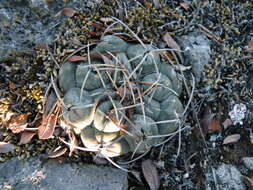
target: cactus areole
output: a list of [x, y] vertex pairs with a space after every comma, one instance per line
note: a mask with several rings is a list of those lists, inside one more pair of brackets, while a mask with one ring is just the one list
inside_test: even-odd
[[91, 49], [88, 53], [87, 61], [75, 62], [66, 62], [62, 64], [58, 74], [58, 83], [63, 95], [62, 100], [62, 115], [69, 127], [74, 130], [76, 134], [80, 135], [84, 147], [93, 150], [101, 150], [104, 157], [114, 157], [123, 155], [129, 152], [142, 153], [148, 150], [153, 146], [162, 142], [165, 138], [160, 136], [174, 132], [178, 129], [179, 119], [183, 112], [183, 107], [179, 99], [182, 89], [182, 84], [179, 76], [174, 70], [172, 66], [163, 61], [158, 52], [152, 46], [145, 44], [138, 44], [128, 43], [119, 37], [112, 35], [108, 35], [103, 37], [96, 47]]

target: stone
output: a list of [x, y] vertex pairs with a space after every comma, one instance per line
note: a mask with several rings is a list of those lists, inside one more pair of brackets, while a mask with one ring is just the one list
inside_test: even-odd
[[249, 170], [253, 170], [253, 157], [245, 157], [243, 158], [242, 159], [242, 160], [244, 164]]
[[205, 174], [206, 176], [206, 190], [218, 189], [221, 190], [246, 190], [246, 188], [243, 181], [242, 176], [239, 170], [234, 166], [229, 164], [225, 164], [223, 163], [216, 168], [218, 169], [214, 169], [214, 174], [216, 175], [217, 182], [216, 187], [214, 181], [213, 172], [211, 171], [210, 171]]
[[17, 158], [13, 158], [10, 160], [0, 164], [0, 189], [4, 189], [5, 187], [10, 186], [16, 190], [82, 190], [86, 189], [93, 190], [127, 190], [127, 172], [114, 168], [110, 167], [90, 165], [85, 164], [67, 163], [63, 163], [61, 164], [54, 160], [50, 160], [43, 162], [37, 157], [26, 160], [18, 160]]
[[205, 64], [206, 66], [210, 60], [211, 50], [210, 46], [210, 42], [206, 36], [200, 32], [198, 31], [194, 31], [194, 32], [187, 34], [189, 35], [180, 36], [180, 38], [178, 38], [178, 42], [182, 50], [184, 50], [184, 56], [185, 64], [190, 65], [191, 65], [193, 74], [196, 78], [196, 82], [199, 82], [202, 78]]

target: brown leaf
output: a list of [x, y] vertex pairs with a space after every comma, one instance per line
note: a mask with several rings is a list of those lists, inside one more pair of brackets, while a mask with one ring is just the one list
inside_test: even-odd
[[9, 82], [9, 86], [8, 84], [10, 90], [15, 90], [16, 89], [16, 85], [12, 82]]
[[70, 39], [70, 43], [76, 45], [81, 45], [82, 44], [79, 39], [75, 38], [71, 40]]
[[71, 8], [65, 8], [60, 11], [55, 15], [56, 17], [60, 15], [68, 16], [69, 17], [73, 17], [74, 15], [77, 11]]
[[50, 114], [54, 110], [57, 103], [57, 96], [55, 92], [56, 91], [51, 91], [49, 95], [49, 96], [46, 97], [46, 101], [44, 102], [43, 109], [44, 107], [43, 111], [43, 115], [47, 115], [46, 116]]
[[32, 132], [23, 132], [22, 131], [20, 140], [19, 144], [21, 145], [22, 144], [26, 144], [30, 142], [33, 137], [36, 133]]
[[241, 136], [240, 134], [235, 134], [233, 135], [227, 136], [223, 141], [223, 145], [227, 144], [232, 143], [238, 142]]
[[243, 175], [243, 180], [244, 182], [247, 186], [249, 190], [253, 190], [253, 181], [250, 177], [244, 176]]
[[40, 50], [47, 50], [49, 48], [47, 44], [41, 43], [39, 43], [35, 45], [35, 49]]
[[148, 9], [151, 9], [152, 7], [152, 3], [151, 3], [146, 0], [144, 0], [145, 7]]
[[213, 119], [213, 116], [211, 112], [211, 108], [208, 106], [204, 108], [201, 114], [201, 119], [200, 121], [201, 127], [203, 130], [204, 135], [206, 135], [208, 132], [208, 127], [210, 123]]
[[18, 115], [13, 115], [10, 120], [8, 124], [8, 128], [11, 129], [12, 132], [15, 133], [19, 133], [23, 131], [24, 131], [24, 130], [26, 127], [28, 123], [27, 122], [28, 115], [26, 114], [20, 114]]
[[112, 18], [108, 17], [103, 17], [99, 19], [101, 20], [100, 21], [107, 23], [108, 22], [113, 22], [114, 20]]
[[152, 162], [152, 161], [148, 159], [148, 160], [143, 161], [142, 164], [142, 171], [145, 178], [151, 190], [158, 190], [160, 185], [160, 180], [157, 169], [156, 168]]
[[184, 2], [180, 3], [180, 6], [186, 10], [190, 9], [189, 8], [189, 4], [187, 2]]
[[228, 129], [226, 128], [230, 126], [233, 124], [231, 120], [230, 119], [226, 119], [222, 124], [223, 124], [224, 129]]
[[177, 43], [171, 36], [168, 32], [163, 36], [163, 40], [166, 42], [167, 46], [173, 49], [180, 50], [180, 47]]
[[11, 144], [3, 142], [0, 142], [0, 153], [4, 153], [13, 152], [15, 150], [15, 146]]
[[69, 148], [70, 150], [69, 157], [71, 157], [74, 151], [77, 151], [75, 147], [78, 146], [78, 141], [74, 133], [71, 132], [70, 135], [70, 144]]
[[66, 153], [67, 149], [66, 147], [63, 148], [59, 147], [57, 148], [49, 155], [47, 156], [50, 158], [55, 158], [61, 156]]
[[56, 107], [55, 112], [48, 116], [43, 115], [42, 123], [41, 124], [38, 129], [38, 133], [39, 139], [46, 139], [50, 138], [53, 134], [56, 124], [59, 112], [59, 107]]
[[160, 0], [153, 0], [154, 7], [157, 8], [161, 7]]
[[250, 40], [248, 43], [247, 51], [253, 51], [253, 40]]
[[220, 121], [216, 120], [212, 120], [208, 125], [208, 132], [211, 133], [217, 132], [221, 132], [221, 126]]
[[71, 56], [68, 60], [68, 61], [73, 62], [82, 61], [86, 59], [85, 57], [81, 56], [73, 55], [75, 56]]

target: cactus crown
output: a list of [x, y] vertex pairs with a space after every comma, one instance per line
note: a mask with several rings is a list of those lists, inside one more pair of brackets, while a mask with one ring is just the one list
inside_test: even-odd
[[87, 60], [80, 63], [65, 62], [61, 67], [59, 71], [58, 80], [59, 85], [63, 93], [62, 110], [62, 115], [67, 122], [70, 128], [74, 130], [76, 134], [80, 134], [84, 146], [89, 150], [94, 151], [99, 150], [102, 156], [107, 157], [115, 157], [125, 154], [129, 152], [142, 153], [150, 149], [151, 146], [161, 143], [164, 139], [163, 135], [168, 134], [177, 130], [179, 118], [183, 111], [182, 105], [178, 97], [182, 90], [182, 85], [178, 75], [168, 63], [162, 61], [158, 52], [151, 45], [141, 44], [131, 44], [116, 36], [112, 35], [107, 35], [102, 38], [100, 43], [88, 53]]

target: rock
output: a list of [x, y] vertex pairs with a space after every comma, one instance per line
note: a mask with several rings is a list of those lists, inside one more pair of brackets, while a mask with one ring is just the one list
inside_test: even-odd
[[253, 157], [244, 157], [242, 160], [244, 164], [248, 169], [253, 170]]
[[127, 173], [115, 168], [107, 167], [99, 167], [94, 165], [74, 164], [67, 163], [59, 164], [54, 160], [50, 160], [43, 164], [38, 158], [32, 158], [24, 161], [24, 160], [21, 161], [16, 158], [12, 158], [12, 159], [4, 163], [0, 163], [0, 189], [4, 189], [5, 187], [10, 186], [16, 190], [23, 190], [27, 189], [34, 190], [81, 190], [85, 189], [94, 190], [123, 190], [127, 189]]
[[0, 27], [0, 58], [2, 58], [13, 52], [25, 51], [29, 51], [33, 50], [36, 44], [43, 43], [51, 43], [55, 37], [55, 34], [59, 32], [59, 27], [64, 24], [64, 20], [68, 17], [53, 17], [57, 12], [65, 7], [72, 7], [77, 10], [83, 9], [91, 6], [99, 0], [71, 0], [67, 1], [59, 0], [61, 1], [47, 0], [11, 0], [13, 1], [5, 0], [0, 0], [0, 18], [1, 22]]
[[[206, 173], [206, 190], [211, 190], [215, 189], [224, 190], [245, 190], [246, 188], [243, 182], [242, 176], [238, 169], [235, 166], [223, 163], [216, 169], [214, 169], [214, 173], [211, 171]], [[217, 180], [217, 183], [215, 187], [214, 176], [214, 174]]]
[[202, 34], [202, 33], [196, 31], [186, 35], [182, 36], [178, 38], [178, 42], [180, 45], [182, 50], [185, 50], [184, 55], [185, 64], [191, 65], [192, 67], [192, 71], [196, 78], [196, 82], [200, 81], [203, 75], [204, 66], [209, 63], [211, 53], [210, 44], [210, 43], [207, 37]]

